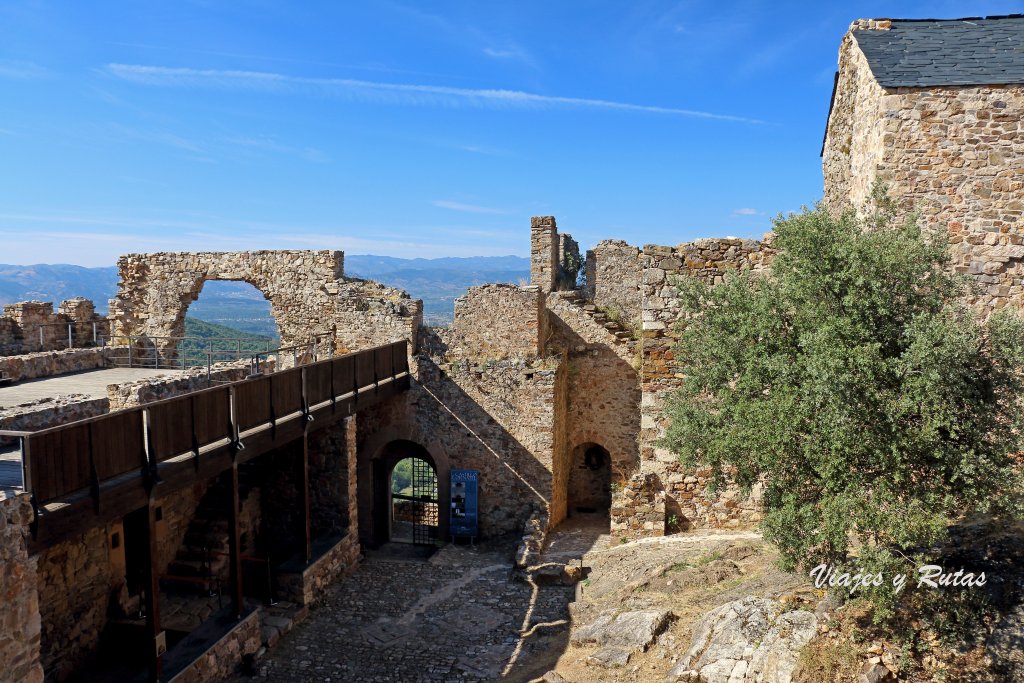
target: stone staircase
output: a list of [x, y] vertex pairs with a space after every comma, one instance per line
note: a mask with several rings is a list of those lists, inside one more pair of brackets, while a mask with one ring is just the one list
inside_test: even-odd
[[553, 295], [562, 302], [568, 304], [577, 319], [584, 323], [589, 330], [578, 329], [566, 316], [562, 316], [566, 323], [589, 342], [607, 344], [619, 356], [628, 361], [632, 359], [637, 341], [633, 331], [619, 321], [612, 318], [604, 311], [584, 298], [578, 290], [553, 292]]
[[[213, 593], [227, 584], [229, 571], [229, 507], [231, 499], [230, 478], [222, 475], [207, 489], [190, 521], [181, 545], [161, 580], [162, 586], [183, 588], [188, 584], [204, 592]], [[243, 505], [253, 487], [253, 478], [245, 468], [239, 468], [239, 500]]]

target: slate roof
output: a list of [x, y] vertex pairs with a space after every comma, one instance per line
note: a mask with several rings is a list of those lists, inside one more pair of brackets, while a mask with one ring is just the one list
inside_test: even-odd
[[997, 84], [1024, 84], [1024, 14], [998, 17], [953, 19], [949, 20], [893, 20], [889, 30], [855, 30], [855, 37], [868, 62], [874, 76], [882, 87], [916, 87]]

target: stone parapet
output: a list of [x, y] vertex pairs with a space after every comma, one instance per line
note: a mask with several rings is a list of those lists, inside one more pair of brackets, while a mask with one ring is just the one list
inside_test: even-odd
[[543, 355], [547, 319], [544, 306], [545, 294], [536, 286], [522, 287], [506, 284], [488, 284], [469, 289], [466, 295], [455, 300], [454, 319], [447, 339], [449, 355], [480, 360], [496, 360], [510, 358], [531, 358]]
[[0, 372], [16, 381], [48, 377], [94, 369], [109, 367], [112, 359], [119, 351], [114, 347], [100, 347], [52, 351], [37, 352], [25, 354], [0, 357]]

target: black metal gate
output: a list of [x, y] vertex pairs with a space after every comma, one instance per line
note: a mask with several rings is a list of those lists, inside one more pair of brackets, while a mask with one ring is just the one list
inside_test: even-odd
[[414, 458], [412, 464], [413, 510], [413, 544], [433, 544], [437, 536], [438, 520], [437, 479], [436, 474], [430, 464], [419, 458]]
[[410, 458], [412, 481], [405, 493], [392, 492], [393, 510], [393, 520], [392, 539], [424, 545], [433, 545], [438, 537], [438, 518], [439, 514], [436, 473], [429, 463], [419, 458]]

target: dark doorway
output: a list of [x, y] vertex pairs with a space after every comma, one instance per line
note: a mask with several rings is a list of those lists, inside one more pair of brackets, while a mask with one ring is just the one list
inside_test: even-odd
[[407, 457], [399, 461], [392, 469], [390, 479], [390, 488], [391, 540], [419, 545], [433, 545], [438, 537], [439, 515], [437, 474], [431, 464], [419, 457]]
[[569, 514], [582, 513], [609, 513], [611, 505], [611, 458], [609, 453], [604, 447], [594, 443], [585, 443], [574, 449], [572, 466], [568, 484], [568, 506]]
[[148, 539], [148, 508], [142, 508], [124, 515], [123, 522], [125, 565], [125, 581], [129, 596], [138, 596], [144, 583], [145, 570], [149, 552]]

